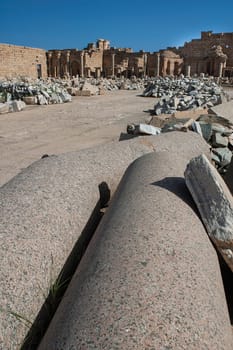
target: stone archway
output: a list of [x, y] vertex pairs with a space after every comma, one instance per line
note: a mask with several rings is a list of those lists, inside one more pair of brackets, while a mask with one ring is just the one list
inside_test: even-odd
[[71, 76], [75, 76], [80, 75], [80, 66], [79, 62], [75, 60], [76, 61], [72, 61], [71, 64]]
[[175, 61], [174, 64], [174, 75], [177, 76], [180, 74], [180, 66], [179, 62]]
[[171, 73], [171, 63], [169, 59], [167, 62], [166, 73], [166, 75], [170, 75]]

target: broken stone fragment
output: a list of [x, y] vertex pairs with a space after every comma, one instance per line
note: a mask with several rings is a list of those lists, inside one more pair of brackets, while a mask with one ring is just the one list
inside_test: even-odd
[[208, 142], [210, 141], [212, 134], [212, 125], [207, 123], [199, 122], [199, 123], [202, 133], [203, 138]]
[[0, 114], [8, 113], [9, 111], [9, 105], [6, 103], [0, 103]]
[[228, 142], [230, 146], [233, 146], [233, 132], [232, 134], [228, 136]]
[[199, 122], [195, 121], [192, 123], [192, 129], [201, 136], [204, 136], [202, 134], [202, 130]]
[[215, 157], [212, 157], [219, 166], [224, 167], [230, 164], [232, 156], [232, 152], [226, 147], [222, 147], [218, 148], [213, 148], [211, 153], [217, 155], [218, 158], [216, 158], [220, 160], [218, 161], [213, 158]]
[[66, 92], [65, 93], [64, 91], [59, 94], [59, 95], [62, 101], [62, 102], [66, 103], [67, 102], [71, 102], [72, 98], [70, 94]]
[[151, 125], [143, 124], [139, 124], [139, 129], [138, 127], [139, 133], [143, 134], [152, 135], [157, 135], [161, 133], [161, 128], [155, 127]]
[[26, 104], [27, 105], [33, 105], [37, 104], [37, 97], [35, 96], [25, 96], [23, 99], [23, 100]]
[[67, 92], [72, 96], [76, 96], [77, 94], [78, 89], [73, 87], [67, 87]]
[[91, 96], [92, 95], [96, 95], [99, 94], [99, 88], [97, 86], [93, 85], [92, 84], [85, 81], [85, 82], [82, 88], [82, 91], [90, 91]]
[[130, 124], [128, 125], [127, 126], [127, 132], [128, 134], [137, 135], [157, 135], [161, 133], [161, 128], [150, 125], [144, 124], [140, 124], [136, 125], [134, 124]]
[[38, 99], [38, 104], [41, 105], [47, 105], [48, 103], [48, 99], [47, 101], [46, 97], [41, 94], [40, 93], [37, 97]]
[[20, 100], [18, 101], [15, 100], [13, 101], [8, 102], [9, 107], [9, 111], [12, 112], [18, 112], [22, 110], [26, 107], [26, 104], [22, 101]]
[[218, 250], [232, 271], [233, 271], [233, 211], [233, 201], [232, 196], [226, 184], [216, 169], [209, 161], [205, 155], [201, 155], [192, 159], [188, 164], [184, 174], [186, 184], [195, 202], [200, 213], [208, 234]]
[[218, 147], [226, 147], [228, 144], [228, 138], [223, 136], [222, 137], [220, 133], [214, 133], [212, 137], [212, 146], [217, 148]]
[[225, 127], [218, 123], [213, 123], [212, 126], [212, 130], [215, 132], [222, 134], [226, 129]]

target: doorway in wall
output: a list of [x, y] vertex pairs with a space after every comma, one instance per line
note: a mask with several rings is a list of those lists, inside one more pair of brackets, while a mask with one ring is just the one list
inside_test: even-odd
[[41, 64], [37, 64], [36, 66], [37, 70], [37, 76], [39, 80], [42, 76], [42, 69]]

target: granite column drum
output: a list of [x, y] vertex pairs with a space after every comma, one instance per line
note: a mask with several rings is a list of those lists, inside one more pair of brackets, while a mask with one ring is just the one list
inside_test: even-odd
[[233, 349], [232, 334], [217, 255], [206, 233], [184, 181], [183, 174], [190, 156], [188, 152], [181, 157], [177, 152], [156, 152], [137, 159], [127, 170], [112, 201], [111, 205], [95, 234], [81, 262], [38, 350], [99, 349], [103, 350], [116, 349], [138, 350], [147, 349], [166, 350], [171, 349], [208, 350], [229, 350]]
[[176, 149], [181, 155], [189, 153], [191, 158], [209, 150], [208, 146], [197, 134], [176, 132], [152, 137], [143, 137], [121, 142], [116, 142], [77, 152], [73, 152], [62, 155], [46, 157], [34, 163], [0, 188], [0, 264], [1, 268], [0, 281], [0, 348], [6, 350], [14, 350], [19, 348], [43, 305], [52, 285], [56, 280], [73, 249], [93, 214], [99, 210], [99, 202], [100, 198], [99, 185], [104, 181], [113, 194], [126, 168], [132, 161], [146, 153], [155, 151]]

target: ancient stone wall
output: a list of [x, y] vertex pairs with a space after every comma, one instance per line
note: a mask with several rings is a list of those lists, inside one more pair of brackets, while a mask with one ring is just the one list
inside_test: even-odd
[[118, 77], [123, 76], [128, 78], [134, 75], [141, 77], [146, 74], [146, 54], [142, 51], [135, 53], [128, 49], [112, 49], [104, 52], [103, 61], [103, 66], [104, 74], [106, 77], [114, 75]]
[[47, 53], [47, 63], [44, 50], [23, 47], [10, 45], [0, 45], [0, 76], [8, 76], [27, 75], [35, 78], [39, 76], [43, 77], [47, 77], [47, 72], [50, 77], [56, 77], [60, 78], [76, 76], [85, 77], [113, 77], [113, 76], [129, 78], [134, 75], [138, 77], [149, 76], [177, 76], [182, 73], [188, 76], [202, 73], [218, 77], [233, 71], [233, 33], [212, 33], [212, 30], [207, 32], [201, 32], [201, 39], [195, 39], [185, 43], [183, 47], [171, 47], [151, 53], [142, 51], [134, 52], [129, 48], [116, 48], [110, 47], [110, 42], [104, 39], [100, 39], [95, 43], [89, 43], [85, 49], [80, 50], [76, 49], [50, 50]]
[[186, 73], [189, 65], [190, 75], [203, 73], [215, 76], [222, 76], [222, 70], [227, 67], [233, 67], [233, 33], [212, 33], [212, 31], [207, 32], [201, 32], [201, 39], [194, 39], [189, 42], [186, 42], [183, 47], [180, 48], [179, 52], [182, 57], [184, 57], [184, 70]]
[[86, 73], [85, 76], [89, 76], [93, 75], [96, 76], [96, 72], [98, 69], [102, 72], [103, 53], [103, 51], [98, 49], [95, 50], [87, 51], [86, 51], [84, 55], [84, 68]]
[[46, 51], [42, 49], [32, 48], [22, 46], [18, 46], [6, 44], [0, 44], [0, 77], [10, 77], [25, 76], [34, 78], [43, 77], [47, 77], [47, 72]]

